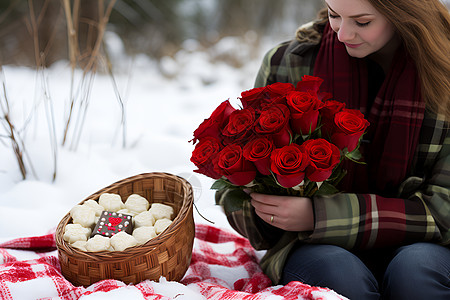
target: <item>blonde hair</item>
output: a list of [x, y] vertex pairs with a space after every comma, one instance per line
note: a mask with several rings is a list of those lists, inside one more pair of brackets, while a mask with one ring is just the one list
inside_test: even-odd
[[[427, 108], [436, 113], [442, 115], [448, 122], [450, 118], [450, 14], [448, 10], [440, 0], [366, 0], [381, 13], [393, 24], [405, 47], [415, 62], [421, 82], [421, 88], [422, 96], [425, 101]], [[323, 8], [319, 13], [318, 18], [310, 29], [299, 28], [296, 33], [297, 39], [301, 41], [311, 36], [310, 42], [317, 42], [321, 39], [317, 37], [320, 26], [327, 22], [327, 9]]]

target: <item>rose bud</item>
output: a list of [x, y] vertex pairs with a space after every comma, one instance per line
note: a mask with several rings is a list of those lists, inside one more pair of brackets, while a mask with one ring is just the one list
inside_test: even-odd
[[228, 122], [222, 132], [222, 134], [225, 138], [225, 144], [233, 142], [239, 142], [246, 139], [253, 132], [253, 128], [255, 123], [255, 111], [251, 108], [245, 108], [241, 110], [235, 110], [230, 114]]
[[319, 109], [323, 107], [323, 103], [317, 98], [317, 95], [312, 92], [301, 92], [296, 91], [288, 93], [287, 97], [287, 103], [291, 113], [291, 121], [290, 121], [292, 130], [296, 133], [303, 135], [313, 132], [317, 126], [319, 114]]
[[263, 175], [271, 175], [270, 168], [270, 157], [271, 153], [275, 148], [273, 142], [267, 138], [262, 137], [253, 140], [245, 145], [243, 149], [243, 154], [246, 159], [253, 162], [259, 172]]
[[212, 137], [220, 139], [221, 132], [224, 124], [226, 124], [230, 115], [235, 109], [231, 105], [227, 99], [219, 105], [213, 112], [209, 118], [204, 120], [194, 132], [194, 137], [192, 140], [194, 144], [200, 139], [206, 137]]
[[300, 146], [296, 144], [292, 144], [278, 149], [274, 150], [271, 155], [271, 170], [275, 175], [278, 182], [281, 186], [288, 188], [293, 187], [300, 184], [304, 179], [305, 175], [305, 171], [310, 162], [308, 156]]
[[249, 161], [244, 158], [242, 149], [239, 145], [235, 144], [230, 144], [222, 149], [218, 154], [216, 167], [216, 172], [224, 176], [232, 183], [239, 186], [243, 186], [251, 182], [256, 176], [256, 168], [253, 163]]
[[302, 80], [298, 82], [296, 87], [296, 91], [305, 92], [311, 91], [315, 93], [316, 95], [319, 91], [320, 86], [323, 82], [323, 79], [322, 79], [318, 77], [307, 75], [302, 76]]
[[310, 160], [310, 164], [307, 169], [306, 174], [307, 178], [312, 181], [317, 182], [321, 182], [327, 179], [331, 176], [333, 170], [340, 162], [340, 158], [341, 154], [339, 148], [324, 139], [319, 138], [305, 141], [301, 146], [302, 149], [304, 149]]
[[337, 113], [341, 111], [345, 108], [345, 103], [340, 102], [335, 100], [329, 100], [324, 102], [324, 106], [319, 110], [321, 117], [322, 129], [321, 127], [322, 132], [322, 136], [325, 137], [329, 138], [331, 135], [332, 131], [334, 127], [334, 118]]
[[357, 146], [361, 137], [366, 129], [370, 123], [365, 119], [363, 114], [360, 111], [352, 109], [344, 109], [344, 110], [336, 114], [334, 120], [335, 130], [331, 136], [331, 140], [338, 148], [343, 149], [347, 148], [349, 152], [352, 152]]
[[214, 179], [218, 179], [223, 176], [219, 174], [214, 170], [213, 158], [218, 154], [221, 149], [221, 145], [217, 139], [211, 137], [207, 137], [199, 141], [199, 142], [195, 147], [192, 153], [190, 161], [199, 169], [193, 171], [197, 173], [203, 174]]
[[289, 109], [285, 105], [279, 104], [276, 104], [269, 106], [264, 110], [263, 110], [257, 121], [255, 128], [256, 133], [269, 136], [277, 147], [281, 147], [289, 144], [291, 137], [291, 132], [289, 126]]
[[251, 107], [255, 108], [260, 106], [261, 101], [263, 101], [265, 96], [264, 95], [265, 87], [257, 87], [259, 88], [255, 88], [242, 92], [241, 95], [240, 100], [242, 104], [243, 108]]

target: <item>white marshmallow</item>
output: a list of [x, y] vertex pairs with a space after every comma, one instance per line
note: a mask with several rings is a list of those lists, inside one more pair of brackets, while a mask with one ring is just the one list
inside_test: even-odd
[[70, 210], [69, 214], [72, 216], [75, 212], [81, 208], [82, 210], [83, 208], [83, 206], [81, 205], [77, 205], [75, 206]]
[[84, 227], [89, 228], [91, 228], [95, 223], [95, 210], [90, 207], [81, 205], [76, 205], [70, 212], [74, 224], [79, 224]]
[[99, 205], [97, 201], [90, 199], [81, 204], [84, 206], [87, 206], [93, 209], [94, 210], [97, 217], [101, 215], [102, 211], [106, 210], [105, 209], [103, 206]]
[[86, 247], [86, 243], [88, 242], [85, 241], [77, 241], [71, 244], [71, 245], [76, 248], [78, 249], [86, 252], [87, 251]]
[[162, 232], [168, 227], [172, 224], [172, 221], [168, 219], [160, 219], [156, 221], [154, 225], [155, 230], [158, 235]]
[[125, 203], [125, 207], [130, 211], [137, 213], [143, 212], [148, 210], [150, 205], [148, 201], [143, 197], [137, 194], [131, 194], [127, 199]]
[[135, 228], [145, 226], [153, 226], [155, 222], [155, 219], [153, 215], [150, 211], [144, 211], [137, 215], [133, 218]]
[[64, 231], [63, 238], [66, 241], [72, 244], [73, 243], [77, 241], [87, 241], [87, 240], [91, 233], [91, 229], [90, 228], [86, 228], [82, 226], [79, 224], [67, 224]]
[[120, 195], [111, 193], [104, 193], [100, 195], [99, 200], [99, 205], [105, 208], [104, 209], [104, 210], [114, 212], [116, 212], [120, 210], [125, 208], [125, 206], [121, 199]]
[[157, 236], [155, 229], [153, 226], [145, 226], [141, 227], [134, 229], [132, 234], [136, 239], [139, 245], [140, 244], [144, 244], [148, 241]]
[[109, 249], [111, 245], [110, 240], [110, 238], [98, 235], [95, 235], [95, 236], [89, 239], [86, 243], [86, 250], [92, 252], [105, 251]]
[[68, 223], [65, 227], [64, 232], [70, 231], [73, 230], [79, 230], [81, 229], [87, 231], [87, 235], [89, 236], [90, 235], [92, 231], [91, 228], [87, 228], [82, 226], [79, 224]]
[[136, 238], [123, 231], [113, 235], [110, 239], [111, 245], [114, 249], [116, 251], [122, 251], [129, 247], [136, 246], [137, 242]]
[[119, 213], [123, 213], [121, 214], [131, 215], [133, 218], [136, 214], [137, 216], [137, 213], [132, 211], [129, 211], [129, 210], [125, 208], [126, 209], [122, 209], [116, 212]]
[[160, 219], [164, 219], [164, 218], [172, 220], [172, 216], [174, 212], [173, 208], [171, 206], [160, 203], [152, 203], [151, 208], [148, 210], [152, 213], [156, 220]]

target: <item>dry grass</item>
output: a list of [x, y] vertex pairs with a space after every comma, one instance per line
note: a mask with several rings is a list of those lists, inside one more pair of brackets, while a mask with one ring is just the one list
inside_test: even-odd
[[[64, 130], [61, 144], [67, 146], [72, 150], [76, 150], [80, 141], [88, 109], [95, 76], [101, 64], [105, 65], [112, 80], [116, 95], [122, 111], [123, 145], [126, 145], [126, 122], [125, 105], [119, 92], [113, 75], [111, 62], [103, 52], [103, 39], [109, 19], [116, 0], [96, 0], [98, 15], [92, 19], [85, 17], [80, 18], [81, 0], [62, 0], [61, 5], [61, 12], [58, 16], [65, 16], [67, 27], [67, 47], [70, 64], [71, 78], [68, 105], [68, 111], [64, 120]], [[54, 102], [51, 96], [47, 73], [48, 57], [57, 38], [57, 26], [53, 26], [51, 30], [42, 30], [42, 27], [48, 26], [47, 19], [50, 9], [54, 9], [54, 0], [27, 0], [29, 14], [23, 20], [28, 32], [32, 38], [36, 76], [37, 95], [35, 101], [36, 105], [43, 105], [49, 138], [53, 168], [52, 178], [55, 179], [57, 174], [58, 151], [59, 145], [54, 110]], [[26, 120], [22, 129], [18, 129], [11, 115], [10, 108], [10, 102], [7, 95], [7, 86], [1, 63], [0, 66], [1, 83], [0, 98], [0, 122], [4, 132], [0, 137], [0, 141], [7, 147], [12, 148], [22, 176], [24, 180], [30, 171], [37, 177], [25, 148], [24, 138], [30, 123]], [[37, 110], [33, 110], [28, 119], [36, 117]], [[82, 27], [87, 31], [79, 34]], [[41, 35], [43, 31], [46, 35], [44, 39]], [[75, 74], [81, 71], [81, 77]], [[58, 23], [62, 21], [52, 20]], [[0, 18], [4, 18], [4, 13]]]
[[[77, 149], [80, 140], [84, 125], [87, 109], [89, 105], [90, 97], [93, 81], [102, 57], [102, 44], [107, 24], [116, 0], [112, 0], [107, 3], [103, 0], [98, 0], [98, 20], [79, 20], [80, 0], [74, 0], [72, 7], [69, 0], [63, 0], [64, 12], [66, 17], [68, 41], [69, 57], [72, 75], [71, 75], [69, 111], [65, 123], [65, 127], [62, 141], [62, 145], [66, 145], [71, 138], [69, 147], [73, 150]], [[90, 40], [92, 36], [96, 36], [92, 48], [87, 47], [83, 54], [80, 50], [79, 32], [78, 31], [80, 22], [84, 22], [89, 25], [89, 30], [86, 38]], [[76, 82], [75, 72], [77, 68], [82, 68], [82, 75], [80, 81]]]
[[27, 169], [25, 163], [25, 145], [22, 139], [20, 134], [11, 118], [10, 113], [10, 108], [9, 101], [6, 89], [5, 77], [4, 74], [3, 69], [0, 65], [1, 81], [1, 89], [2, 87], [0, 98], [0, 107], [2, 115], [0, 115], [0, 122], [4, 129], [6, 135], [0, 135], [0, 139], [1, 137], [11, 144], [11, 147], [13, 151], [21, 173], [23, 179], [27, 178]]

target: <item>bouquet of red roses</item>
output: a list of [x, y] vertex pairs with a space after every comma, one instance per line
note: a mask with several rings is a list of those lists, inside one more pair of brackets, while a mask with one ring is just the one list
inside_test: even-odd
[[346, 173], [340, 166], [344, 158], [358, 162], [361, 156], [358, 150], [361, 138], [369, 124], [360, 111], [345, 108], [345, 104], [331, 99], [332, 95], [318, 91], [323, 79], [307, 75], [295, 86], [289, 83], [276, 83], [263, 87], [250, 89], [241, 93], [240, 101], [243, 108], [235, 109], [228, 100], [221, 103], [214, 111], [209, 118], [204, 120], [195, 131], [192, 141], [195, 145], [191, 159], [197, 168], [195, 172], [203, 174], [216, 180], [212, 189], [235, 188], [249, 188], [257, 192], [269, 194], [311, 196], [317, 193], [330, 194], [337, 192], [336, 185]]

